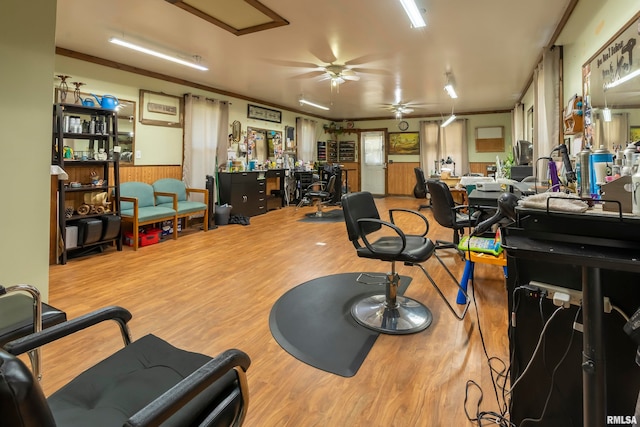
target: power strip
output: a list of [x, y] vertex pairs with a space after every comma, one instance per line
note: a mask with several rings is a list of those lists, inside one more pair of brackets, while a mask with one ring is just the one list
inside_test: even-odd
[[[527, 287], [530, 293], [536, 293], [540, 297], [545, 297], [552, 300], [556, 306], [563, 306], [567, 308], [571, 305], [578, 306], [582, 306], [582, 292], [578, 290], [560, 287], [537, 281], [530, 281]], [[610, 301], [608, 297], [604, 297], [604, 313], [610, 313], [612, 309]]]

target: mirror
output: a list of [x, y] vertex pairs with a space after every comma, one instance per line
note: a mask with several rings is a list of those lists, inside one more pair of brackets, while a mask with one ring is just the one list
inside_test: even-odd
[[232, 124], [232, 141], [234, 142], [238, 142], [240, 141], [241, 133], [241, 123], [237, 120], [235, 120]]
[[585, 128], [584, 133], [584, 145], [597, 148], [602, 144], [612, 152], [619, 147], [624, 148], [628, 142], [636, 142], [639, 138], [640, 120], [640, 14], [638, 12], [630, 22], [623, 28], [583, 66], [583, 99], [585, 100], [584, 115]]
[[[136, 110], [136, 102], [118, 98], [119, 105], [117, 106], [118, 118], [118, 144], [121, 148], [120, 161], [121, 165], [134, 165]], [[69, 91], [66, 96], [64, 103], [82, 105], [83, 99], [96, 101], [90, 93], [80, 92], [73, 92]], [[74, 140], [71, 144], [74, 151], [88, 151], [89, 140]], [[62, 102], [60, 89], [55, 88], [55, 102], [59, 103]]]
[[122, 165], [133, 165], [135, 157], [134, 153], [135, 149], [136, 103], [135, 101], [125, 100], [119, 99], [118, 116], [118, 143], [121, 148], [120, 160]]

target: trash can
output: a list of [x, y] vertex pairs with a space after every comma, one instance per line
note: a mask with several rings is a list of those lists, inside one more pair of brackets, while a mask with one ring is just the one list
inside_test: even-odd
[[221, 206], [217, 205], [215, 207], [215, 212], [214, 216], [216, 225], [228, 225], [231, 212], [232, 206], [226, 205]]

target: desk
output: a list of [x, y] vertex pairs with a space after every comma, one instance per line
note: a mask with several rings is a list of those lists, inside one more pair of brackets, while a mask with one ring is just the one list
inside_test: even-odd
[[[583, 329], [581, 354], [574, 349], [568, 355], [562, 374], [555, 377], [555, 389], [565, 390], [566, 396], [559, 392], [551, 400], [542, 425], [551, 426], [582, 425], [586, 427], [604, 426], [608, 415], [633, 414], [640, 385], [640, 370], [634, 363], [635, 344], [622, 332], [623, 318], [616, 313], [604, 315], [603, 296], [609, 297], [612, 303], [630, 315], [640, 304], [640, 217], [608, 215], [596, 212], [581, 214], [551, 212], [543, 210], [518, 208], [516, 225], [502, 229], [503, 244], [508, 256], [509, 274], [508, 283], [510, 312], [521, 303], [536, 306], [519, 316], [511, 338], [511, 353], [514, 360], [511, 373], [511, 382], [515, 381], [521, 373], [519, 369], [526, 363], [539, 336], [540, 316], [535, 313], [543, 307], [533, 298], [520, 298], [515, 306], [515, 288], [535, 280], [582, 292], [582, 319]], [[556, 355], [548, 352], [562, 353], [567, 344], [572, 322], [571, 316], [565, 316], [562, 323], [552, 325], [551, 335], [545, 335], [546, 349], [546, 366], [536, 365], [512, 392], [512, 422], [518, 424], [523, 418], [539, 416], [547, 393], [550, 371], [556, 362], [549, 361]], [[582, 399], [578, 399], [575, 392], [580, 390], [580, 376]]]
[[429, 177], [431, 178], [429, 179], [436, 179], [445, 182], [450, 187], [454, 187], [459, 183], [461, 178], [456, 176], [451, 176], [448, 178], [441, 178], [441, 177], [437, 175], [433, 175]]

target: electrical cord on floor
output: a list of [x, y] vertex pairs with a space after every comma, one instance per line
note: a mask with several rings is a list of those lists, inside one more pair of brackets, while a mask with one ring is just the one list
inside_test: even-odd
[[525, 418], [520, 422], [519, 427], [521, 427], [527, 423], [540, 423], [544, 417], [550, 401], [555, 382], [554, 381], [555, 375], [558, 369], [564, 361], [569, 353], [572, 345], [575, 334], [575, 329], [574, 325], [577, 323], [579, 316], [582, 307], [580, 306], [576, 312], [573, 324], [571, 326], [571, 334], [565, 351], [560, 359], [553, 369], [551, 376], [551, 381], [545, 402], [542, 412], [538, 418]]
[[[478, 427], [482, 427], [482, 421], [488, 421], [501, 427], [516, 427], [506, 418], [507, 408], [506, 402], [501, 402], [494, 374], [495, 371], [492, 365], [492, 360], [500, 360], [503, 366], [507, 366], [498, 357], [489, 357], [480, 321], [479, 310], [475, 294], [475, 285], [473, 275], [471, 277], [471, 294], [472, 300], [476, 309], [476, 320], [483, 350], [490, 370], [492, 386], [495, 394], [496, 401], [501, 412], [499, 413], [491, 411], [480, 411], [480, 405], [483, 399], [483, 393], [481, 387], [475, 382], [471, 380], [467, 381], [465, 393], [464, 406], [465, 414], [470, 422], [476, 422]], [[480, 392], [480, 396], [476, 408], [476, 417], [472, 419], [467, 410], [467, 406], [469, 387], [473, 385], [478, 388]], [[470, 239], [467, 239], [467, 249], [466, 253], [470, 255]], [[506, 379], [508, 376], [503, 371], [498, 373], [498, 377], [504, 376], [506, 385]]]
[[551, 322], [554, 318], [560, 311], [565, 307], [561, 306], [554, 311], [545, 324], [541, 332], [536, 346], [527, 365], [518, 378], [513, 384], [512, 382], [511, 388], [508, 392], [508, 394], [511, 394], [516, 385], [520, 382], [527, 372], [532, 365], [533, 360], [534, 360], [536, 355], [539, 350], [546, 331]]

